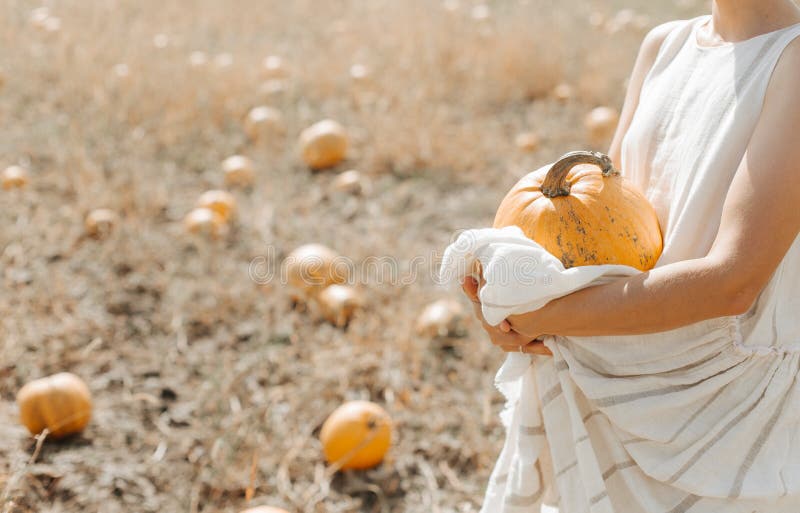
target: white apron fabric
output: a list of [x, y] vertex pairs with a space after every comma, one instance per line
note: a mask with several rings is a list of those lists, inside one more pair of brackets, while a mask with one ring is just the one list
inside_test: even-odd
[[[711, 319], [665, 332], [644, 335], [588, 337], [544, 337], [553, 357], [511, 354], [497, 375], [498, 386], [508, 399], [502, 418], [508, 434], [488, 487], [481, 513], [535, 513], [544, 504], [560, 507], [561, 513], [798, 513], [800, 506], [800, 239], [797, 238], [751, 309], [743, 315]], [[757, 121], [771, 72], [786, 45], [800, 34], [800, 24], [735, 44], [710, 48], [696, 45], [696, 31], [709, 17], [675, 22], [643, 84], [640, 102], [622, 148], [622, 174], [635, 182], [655, 206], [664, 235], [664, 250], [656, 266], [704, 256], [714, 241], [726, 193]], [[487, 283], [480, 293], [486, 319], [494, 324], [510, 314], [534, 310], [551, 299], [585, 286], [637, 272], [625, 266], [590, 266], [564, 270], [561, 263], [514, 228], [467, 231], [447, 249], [439, 278], [446, 283], [461, 280], [473, 257], [481, 261]]]

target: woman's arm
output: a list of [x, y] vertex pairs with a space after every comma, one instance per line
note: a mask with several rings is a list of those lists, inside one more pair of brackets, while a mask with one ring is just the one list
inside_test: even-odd
[[800, 144], [796, 141], [800, 127], [800, 38], [788, 46], [773, 73], [760, 117], [743, 159], [728, 190], [717, 235], [706, 257], [666, 265], [630, 278], [581, 290], [550, 302], [540, 310], [507, 319], [513, 329], [521, 334], [534, 337], [544, 333], [577, 336], [636, 334], [663, 331], [710, 318], [743, 313], [749, 309], [800, 232]]

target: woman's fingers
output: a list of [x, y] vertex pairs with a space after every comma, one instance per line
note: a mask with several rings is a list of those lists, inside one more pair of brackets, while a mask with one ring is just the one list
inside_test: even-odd
[[481, 303], [477, 301], [472, 301], [472, 303], [474, 314], [479, 321], [483, 324], [484, 324], [484, 329], [486, 325], [485, 320], [483, 316]]
[[475, 278], [471, 276], [466, 276], [462, 283], [462, 288], [465, 294], [474, 302], [478, 301], [479, 282]]
[[535, 354], [552, 356], [552, 352], [545, 346], [541, 340], [535, 340], [525, 344], [515, 345], [504, 345], [500, 346], [503, 351], [508, 352], [521, 352], [527, 354]]
[[483, 328], [490, 336], [491, 341], [493, 344], [501, 347], [510, 346], [518, 347], [530, 343], [530, 338], [512, 331], [508, 332], [504, 332], [494, 326], [491, 326], [483, 320]]
[[492, 343], [507, 352], [521, 352], [529, 354], [534, 354], [553, 355], [543, 344], [540, 340], [531, 341], [529, 336], [521, 334], [515, 331], [509, 320], [503, 320], [499, 325], [495, 326], [489, 325], [485, 320], [483, 316], [481, 303], [478, 298], [478, 292], [481, 285], [474, 277], [466, 276], [462, 283], [462, 288], [464, 292], [471, 300], [475, 316], [481, 323], [483, 328], [490, 337]]
[[541, 340], [535, 340], [523, 347], [523, 353], [530, 354], [536, 354], [543, 355], [552, 356], [553, 354], [544, 344]]

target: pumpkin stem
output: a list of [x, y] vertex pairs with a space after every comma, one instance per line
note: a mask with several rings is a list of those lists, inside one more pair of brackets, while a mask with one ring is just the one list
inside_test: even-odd
[[547, 173], [541, 187], [542, 193], [549, 198], [553, 198], [559, 196], [566, 196], [570, 194], [571, 183], [566, 181], [567, 174], [575, 166], [581, 164], [594, 164], [601, 168], [603, 177], [616, 175], [620, 173], [614, 168], [610, 157], [600, 152], [588, 151], [574, 151], [565, 154], [555, 162]]

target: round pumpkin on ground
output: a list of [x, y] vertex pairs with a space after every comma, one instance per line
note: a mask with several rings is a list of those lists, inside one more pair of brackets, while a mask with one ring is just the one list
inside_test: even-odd
[[201, 68], [207, 65], [208, 61], [208, 57], [207, 54], [201, 51], [193, 51], [189, 56], [188, 60], [189, 64], [192, 68]]
[[286, 510], [279, 508], [267, 506], [256, 506], [258, 507], [249, 508], [240, 512], [241, 513], [288, 513]]
[[522, 151], [529, 152], [534, 152], [539, 148], [541, 141], [539, 134], [532, 132], [523, 132], [518, 134], [515, 138], [515, 143], [518, 148]]
[[265, 81], [259, 86], [258, 91], [265, 99], [271, 100], [282, 95], [287, 89], [287, 85], [285, 81], [281, 79], [270, 79]]
[[280, 111], [272, 107], [262, 105], [255, 107], [249, 111], [245, 119], [244, 128], [246, 135], [252, 140], [256, 141], [260, 140], [262, 141], [266, 140], [271, 136], [283, 132], [283, 118]]
[[306, 165], [313, 169], [322, 169], [332, 167], [344, 160], [348, 147], [348, 139], [347, 134], [343, 126], [334, 120], [326, 119], [314, 124], [303, 131], [300, 136], [300, 146], [302, 158]]
[[196, 205], [197, 207], [210, 209], [217, 213], [227, 222], [235, 215], [236, 209], [236, 200], [233, 195], [226, 191], [220, 190], [210, 190], [202, 194], [199, 198]]
[[288, 284], [304, 298], [315, 295], [329, 285], [343, 283], [348, 280], [349, 269], [338, 253], [323, 244], [312, 243], [300, 246], [291, 252], [284, 261], [284, 269]]
[[354, 64], [349, 68], [349, 73], [352, 79], [356, 81], [363, 81], [369, 78], [370, 73], [368, 68], [362, 64]]
[[102, 208], [93, 210], [86, 216], [85, 223], [85, 229], [88, 236], [98, 239], [106, 238], [113, 230], [118, 221], [118, 217], [116, 213], [109, 209]]
[[564, 83], [559, 83], [553, 90], [553, 95], [558, 101], [562, 102], [566, 102], [570, 100], [574, 95], [574, 90], [570, 84]]
[[272, 55], [265, 58], [262, 63], [262, 75], [266, 78], [280, 78], [284, 77], [288, 74], [282, 58], [278, 56]]
[[561, 260], [565, 267], [602, 264], [622, 264], [645, 270], [652, 269], [662, 251], [662, 235], [655, 210], [642, 193], [615, 170], [609, 157], [597, 152], [569, 152], [551, 166], [545, 166], [523, 177], [507, 194], [497, 211], [494, 223], [495, 228], [515, 225], [520, 227], [526, 236], [541, 244], [546, 250]]
[[457, 333], [464, 318], [464, 313], [461, 304], [451, 299], [442, 299], [433, 302], [426, 306], [418, 318], [416, 324], [416, 332], [421, 336], [431, 338], [451, 336]]
[[227, 225], [225, 219], [217, 212], [209, 208], [202, 207], [193, 209], [184, 219], [184, 224], [186, 228], [190, 233], [214, 238], [219, 237], [225, 234], [227, 230]]
[[612, 138], [616, 129], [619, 119], [619, 114], [615, 109], [608, 107], [602, 106], [594, 109], [588, 113], [584, 121], [590, 142], [598, 145], [606, 142]]
[[331, 186], [335, 191], [340, 192], [357, 195], [363, 193], [365, 187], [363, 178], [360, 172], [356, 170], [348, 170], [338, 175], [332, 182]]
[[92, 405], [91, 394], [86, 384], [76, 375], [64, 372], [29, 382], [19, 390], [16, 398], [20, 413], [20, 419], [32, 435], [36, 435], [47, 429], [50, 437], [59, 438], [82, 431], [88, 423], [91, 417]]
[[350, 401], [337, 408], [325, 421], [320, 432], [320, 438], [326, 460], [332, 465], [340, 465], [340, 469], [367, 469], [378, 465], [384, 458], [391, 444], [391, 419], [386, 411], [377, 404], [367, 401]]
[[28, 20], [29, 20], [30, 24], [36, 28], [43, 29], [44, 27], [44, 23], [50, 16], [50, 11], [48, 7], [41, 6], [34, 9], [30, 12]]
[[255, 178], [255, 167], [253, 161], [248, 157], [240, 155], [234, 155], [225, 159], [222, 163], [222, 168], [226, 184], [233, 186], [247, 187], [251, 186]]
[[483, 21], [487, 20], [491, 18], [491, 11], [488, 5], [484, 4], [478, 4], [473, 7], [470, 13], [472, 20]]
[[363, 298], [360, 292], [354, 288], [346, 285], [337, 284], [333, 284], [326, 287], [320, 291], [316, 298], [322, 314], [325, 319], [338, 327], [345, 326], [350, 320], [358, 309], [362, 308], [364, 304]]
[[6, 168], [0, 176], [0, 183], [5, 190], [25, 187], [29, 182], [29, 172], [23, 167], [14, 165]]

